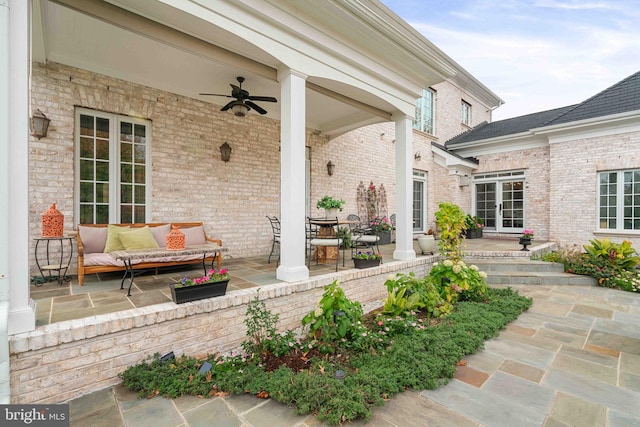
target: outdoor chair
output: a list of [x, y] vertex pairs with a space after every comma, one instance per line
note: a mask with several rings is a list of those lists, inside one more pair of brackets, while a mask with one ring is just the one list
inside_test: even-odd
[[346, 217], [352, 234], [352, 256], [359, 248], [363, 248], [367, 249], [371, 248], [375, 245], [379, 254], [380, 252], [378, 244], [380, 237], [369, 227], [363, 227], [359, 215], [351, 214]]
[[[337, 217], [328, 219], [324, 218], [313, 218], [307, 217], [307, 233], [309, 253], [308, 254], [308, 268], [310, 268], [314, 248], [318, 249], [323, 248], [329, 249], [335, 247], [336, 251], [335, 255], [336, 267], [336, 271], [338, 271], [338, 265], [340, 250], [343, 240], [337, 237], [336, 232], [339, 222]], [[316, 266], [319, 262], [319, 254], [316, 252]], [[342, 255], [344, 267], [344, 250]]]
[[279, 219], [275, 216], [271, 217], [272, 216], [266, 216], [270, 222], [272, 229], [273, 236], [272, 245], [271, 251], [268, 259], [268, 263], [270, 263], [270, 260], [274, 252], [276, 245], [278, 246], [278, 265], [280, 260], [280, 246], [281, 228]]

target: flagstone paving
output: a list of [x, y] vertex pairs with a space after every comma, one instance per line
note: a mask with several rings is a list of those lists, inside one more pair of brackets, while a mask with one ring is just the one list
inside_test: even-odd
[[[493, 339], [485, 343], [484, 349], [466, 358], [466, 366], [459, 366], [454, 378], [446, 385], [435, 390], [407, 391], [395, 396], [379, 408], [375, 408], [369, 423], [357, 422], [349, 425], [374, 427], [411, 426], [490, 427], [536, 426], [553, 427], [579, 426], [626, 427], [640, 426], [640, 295], [592, 286], [568, 285], [514, 285], [510, 286], [534, 299], [534, 305]], [[120, 385], [73, 400], [70, 404], [72, 426], [120, 426], [189, 427], [204, 426], [273, 427], [284, 426], [317, 427], [326, 425], [312, 416], [295, 415], [292, 409], [271, 400], [258, 399], [248, 395], [219, 397], [208, 399], [186, 396], [173, 400], [160, 397], [141, 399]]]

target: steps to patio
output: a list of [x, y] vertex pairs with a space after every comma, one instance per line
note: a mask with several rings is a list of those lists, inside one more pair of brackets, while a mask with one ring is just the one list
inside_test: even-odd
[[467, 262], [478, 266], [480, 270], [486, 272], [488, 276], [486, 280], [489, 285], [588, 285], [597, 285], [596, 279], [587, 276], [564, 273], [563, 264], [524, 259], [474, 259]]

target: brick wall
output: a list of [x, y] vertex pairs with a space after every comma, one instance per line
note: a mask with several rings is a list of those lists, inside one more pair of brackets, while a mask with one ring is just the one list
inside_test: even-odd
[[620, 242], [625, 239], [632, 241], [635, 248], [640, 248], [640, 235], [632, 233], [621, 234], [596, 232], [598, 218], [597, 205], [597, 191], [598, 180], [597, 173], [601, 171], [628, 169], [640, 169], [640, 131], [613, 135], [592, 137], [550, 144], [550, 181], [553, 185], [550, 194], [550, 228], [553, 239], [564, 244], [584, 244], [595, 238], [600, 239], [609, 238], [613, 241]]
[[[65, 216], [65, 231], [71, 231], [78, 222], [74, 216], [74, 123], [75, 105], [117, 114], [141, 117], [152, 121], [151, 200], [151, 221], [203, 221], [209, 236], [222, 239], [232, 258], [266, 254], [271, 248], [271, 230], [265, 215], [279, 215], [280, 170], [278, 121], [254, 115], [239, 118], [220, 110], [219, 106], [56, 63], [41, 64], [35, 63], [33, 67], [32, 104], [43, 111], [52, 120], [47, 139], [30, 139], [30, 236], [40, 236], [42, 215], [54, 201]], [[359, 183], [385, 184], [389, 215], [395, 213], [395, 130], [392, 122], [362, 128], [331, 140], [317, 131], [307, 130], [306, 142], [311, 154], [311, 174], [310, 215], [320, 214], [314, 203], [326, 193], [347, 201], [341, 216], [357, 212], [356, 191]], [[422, 159], [415, 162], [415, 167], [428, 173], [428, 217], [432, 220], [438, 201], [451, 200], [469, 210], [469, 191], [457, 186], [457, 178], [448, 176], [448, 171], [433, 164], [430, 145], [433, 140], [442, 142], [463, 130], [460, 120], [461, 90], [448, 81], [433, 87], [438, 91], [436, 103], [438, 137], [414, 131], [414, 153], [420, 151]], [[221, 162], [219, 147], [225, 141], [232, 147], [231, 162]], [[485, 108], [474, 108], [473, 119], [476, 124], [488, 118]], [[335, 175], [328, 176], [325, 165], [330, 159], [335, 165]], [[465, 95], [466, 100], [479, 107], [479, 101]], [[73, 259], [69, 273], [74, 274], [77, 263]], [[32, 260], [32, 275], [36, 263]]]

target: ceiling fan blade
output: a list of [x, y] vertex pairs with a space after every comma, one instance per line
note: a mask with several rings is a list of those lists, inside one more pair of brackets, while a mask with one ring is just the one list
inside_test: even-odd
[[219, 96], [231, 98], [233, 97], [229, 95], [220, 94], [206, 93], [199, 93], [199, 95], [215, 96]]
[[272, 102], [277, 102], [277, 99], [273, 97], [261, 96], [249, 96], [247, 99], [255, 101]]
[[267, 113], [267, 111], [262, 108], [254, 103], [250, 101], [245, 101], [245, 104], [250, 107], [254, 109], [257, 112], [263, 115]]
[[222, 108], [220, 111], [226, 111], [232, 107], [234, 103], [238, 102], [236, 101], [231, 101], [223, 107]]

